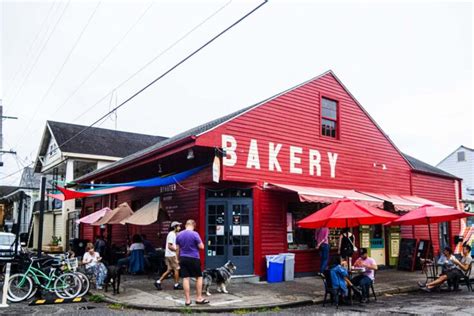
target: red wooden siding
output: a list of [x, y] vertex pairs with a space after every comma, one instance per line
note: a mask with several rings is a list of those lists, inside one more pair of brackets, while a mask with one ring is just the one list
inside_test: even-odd
[[257, 274], [263, 275], [262, 271], [266, 271], [266, 260], [264, 256], [287, 252], [286, 231], [286, 212], [287, 200], [286, 195], [280, 192], [264, 191], [260, 196], [260, 208], [254, 211], [260, 212], [260, 237], [261, 241], [260, 245], [261, 257], [260, 264], [254, 267]]
[[[228, 180], [257, 182], [261, 181], [333, 188], [351, 188], [369, 191], [409, 194], [409, 185], [410, 167], [406, 161], [330, 73], [322, 77], [278, 97], [198, 137], [196, 145], [221, 147], [221, 134], [231, 135], [237, 139], [237, 164], [231, 167], [224, 166], [224, 179]], [[340, 138], [336, 140], [329, 137], [321, 136], [320, 127], [320, 96], [327, 96], [338, 101], [340, 112]], [[289, 174], [289, 145], [303, 147], [300, 166], [303, 170], [303, 174]], [[283, 172], [268, 171], [268, 160], [269, 142], [278, 143], [283, 145], [278, 157]], [[245, 168], [250, 139], [257, 139], [261, 169]], [[317, 149], [321, 155], [321, 177], [309, 175], [309, 149]], [[327, 152], [337, 153], [338, 157], [335, 178], [331, 178]], [[387, 165], [387, 170], [372, 166], [375, 162]]]
[[[157, 196], [161, 196], [162, 202], [162, 208], [166, 210], [170, 216], [170, 221], [176, 220], [184, 223], [186, 220], [191, 218], [196, 220], [199, 230], [205, 226], [200, 224], [199, 207], [199, 195], [200, 183], [204, 182], [208, 182], [211, 176], [208, 168], [189, 178], [177, 185], [176, 191], [167, 193], [160, 193], [160, 188], [134, 189], [117, 194], [118, 204], [127, 202], [131, 207], [134, 201], [140, 201], [142, 205], [148, 202], [153, 198]], [[165, 222], [164, 224], [158, 223], [147, 226], [123, 225], [113, 225], [112, 230], [112, 243], [119, 245], [127, 243], [127, 237], [137, 233], [146, 234], [148, 239], [157, 247], [164, 247], [167, 232], [169, 223]], [[86, 198], [84, 204], [84, 210], [98, 201], [98, 198]], [[89, 236], [89, 231], [92, 225], [83, 225], [83, 236]], [[103, 207], [107, 206], [112, 207], [108, 203], [109, 199], [108, 196], [103, 199]]]
[[[412, 175], [412, 194], [453, 207], [456, 207], [456, 197], [455, 180], [422, 174], [414, 172]], [[418, 225], [418, 226], [402, 228], [402, 237], [408, 238], [429, 239], [428, 229], [427, 225]], [[438, 224], [431, 224], [431, 231], [435, 253], [439, 251], [439, 245]], [[459, 234], [460, 230], [460, 220], [450, 222], [451, 243], [453, 241], [453, 236]]]

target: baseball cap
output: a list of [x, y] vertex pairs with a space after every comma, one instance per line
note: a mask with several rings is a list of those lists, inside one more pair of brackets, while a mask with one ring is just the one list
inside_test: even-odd
[[171, 224], [171, 228], [174, 228], [175, 226], [182, 225], [182, 223], [177, 221], [173, 221]]

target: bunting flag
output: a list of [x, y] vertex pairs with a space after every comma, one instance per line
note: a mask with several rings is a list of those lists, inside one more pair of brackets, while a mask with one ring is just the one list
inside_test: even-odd
[[182, 181], [204, 169], [208, 165], [204, 165], [189, 170], [172, 175], [164, 177], [158, 177], [130, 182], [123, 183], [107, 184], [88, 184], [80, 183], [77, 185], [85, 186], [89, 186], [93, 185], [95, 187], [121, 187], [125, 186], [140, 187], [146, 187], [163, 186], [173, 184]]
[[48, 194], [49, 197], [63, 201], [75, 199], [94, 196], [111, 194], [125, 191], [134, 188], [133, 186], [124, 186], [118, 187], [106, 188], [87, 190], [83, 190], [79, 191], [68, 189], [61, 187], [57, 186], [57, 189], [62, 193], [54, 194]]
[[138, 187], [149, 187], [170, 185], [182, 181], [204, 169], [207, 165], [204, 165], [176, 174], [163, 177], [158, 177], [130, 182], [110, 184], [76, 184], [82, 186], [91, 186], [98, 187], [94, 189], [80, 190], [65, 189], [67, 188], [57, 186], [57, 189], [62, 193], [52, 194], [48, 194], [49, 197], [63, 201], [88, 197], [111, 194], [126, 191]]

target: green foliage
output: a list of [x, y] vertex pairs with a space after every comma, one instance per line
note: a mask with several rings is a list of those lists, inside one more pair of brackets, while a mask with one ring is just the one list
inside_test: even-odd
[[99, 303], [104, 302], [104, 296], [102, 295], [94, 294], [89, 296], [89, 301], [96, 303]]

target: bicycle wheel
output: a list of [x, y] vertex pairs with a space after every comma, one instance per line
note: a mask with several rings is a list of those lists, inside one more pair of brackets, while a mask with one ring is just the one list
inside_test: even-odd
[[84, 273], [80, 272], [76, 272], [74, 273], [78, 276], [82, 283], [82, 287], [80, 293], [79, 292], [78, 296], [81, 297], [85, 295], [89, 292], [90, 287], [90, 283], [89, 279]]
[[24, 274], [15, 274], [10, 277], [7, 295], [8, 300], [12, 302], [19, 302], [27, 299], [30, 295], [33, 289], [33, 282], [30, 277]]
[[64, 299], [74, 298], [78, 296], [81, 291], [82, 285], [81, 279], [76, 275], [72, 273], [66, 273], [60, 275], [54, 282], [54, 290], [57, 296]]

